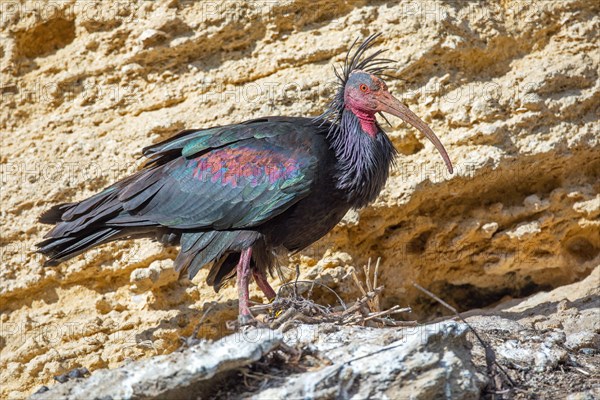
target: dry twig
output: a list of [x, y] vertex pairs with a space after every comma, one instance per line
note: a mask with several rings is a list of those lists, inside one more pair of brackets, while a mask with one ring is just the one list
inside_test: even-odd
[[[379, 296], [383, 290], [383, 286], [377, 286], [380, 263], [381, 259], [379, 257], [373, 269], [370, 260], [363, 268], [366, 277], [363, 285], [354, 271], [350, 274], [363, 296], [356, 300], [351, 306], [347, 306], [335, 290], [317, 281], [299, 280], [298, 269], [295, 279], [282, 285], [279, 289], [276, 297], [271, 304], [257, 304], [250, 309], [255, 313], [268, 313], [265, 321], [271, 328], [285, 331], [300, 323], [310, 324], [331, 323], [342, 325], [357, 324], [383, 327], [388, 326], [395, 327], [416, 325], [415, 321], [395, 321], [390, 316], [401, 313], [411, 312], [411, 308], [401, 308], [397, 305], [385, 310], [381, 310]], [[339, 303], [341, 307], [322, 306], [314, 302], [311, 298], [315, 286], [321, 288], [333, 294]], [[306, 297], [303, 297], [299, 288], [300, 283], [311, 284]], [[282, 295], [288, 287], [288, 296]]]
[[[195, 342], [199, 340], [197, 337], [201, 327], [204, 322], [205, 322], [206, 318], [215, 306], [216, 302], [212, 302], [207, 308], [204, 312], [199, 321], [194, 328], [191, 336], [181, 338], [183, 345], [188, 347], [195, 343]], [[221, 300], [221, 295], [217, 301]]]

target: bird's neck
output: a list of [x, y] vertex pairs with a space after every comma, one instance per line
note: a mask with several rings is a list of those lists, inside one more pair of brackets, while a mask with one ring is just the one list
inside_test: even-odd
[[376, 121], [375, 115], [358, 109], [354, 109], [347, 108], [349, 114], [354, 114], [358, 120], [362, 131], [364, 132], [373, 138], [377, 137], [376, 136], [381, 130]]
[[345, 108], [342, 115], [339, 128], [329, 138], [337, 159], [336, 188], [343, 192], [350, 206], [354, 208], [360, 208], [375, 200], [385, 185], [396, 150], [373, 116], [372, 121], [366, 121]]

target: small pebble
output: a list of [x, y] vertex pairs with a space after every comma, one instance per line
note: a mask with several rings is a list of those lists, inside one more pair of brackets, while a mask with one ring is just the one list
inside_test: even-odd
[[54, 377], [54, 379], [60, 383], [64, 383], [68, 381], [69, 379], [82, 378], [90, 374], [89, 370], [87, 368], [83, 367], [81, 368], [76, 368], [63, 374]]
[[44, 385], [45, 386], [41, 386], [34, 394], [40, 394], [45, 392], [49, 390], [49, 388], [48, 387]]

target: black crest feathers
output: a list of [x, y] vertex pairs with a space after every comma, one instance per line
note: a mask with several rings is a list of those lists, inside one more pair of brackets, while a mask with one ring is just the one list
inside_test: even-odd
[[325, 112], [316, 118], [317, 121], [326, 121], [333, 122], [329, 131], [338, 131], [342, 116], [342, 112], [345, 106], [344, 101], [344, 90], [350, 74], [356, 70], [361, 70], [365, 72], [380, 76], [390, 63], [394, 63], [394, 60], [378, 57], [387, 50], [381, 49], [374, 52], [369, 55], [365, 55], [369, 49], [371, 49], [381, 35], [381, 33], [376, 33], [369, 36], [352, 52], [358, 41], [358, 38], [354, 41], [347, 54], [343, 65], [340, 70], [334, 66], [334, 72], [338, 79], [339, 86], [335, 95], [329, 104]]

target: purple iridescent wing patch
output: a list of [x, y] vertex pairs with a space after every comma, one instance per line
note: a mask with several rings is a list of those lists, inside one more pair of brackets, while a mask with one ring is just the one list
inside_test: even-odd
[[302, 174], [301, 170], [306, 166], [306, 160], [298, 157], [291, 152], [280, 149], [266, 148], [250, 144], [238, 144], [218, 149], [193, 159], [193, 177], [201, 181], [209, 181], [214, 184], [226, 185], [236, 188], [242, 185], [249, 185], [253, 187], [263, 184], [271, 186], [284, 183], [289, 180], [297, 179]]

